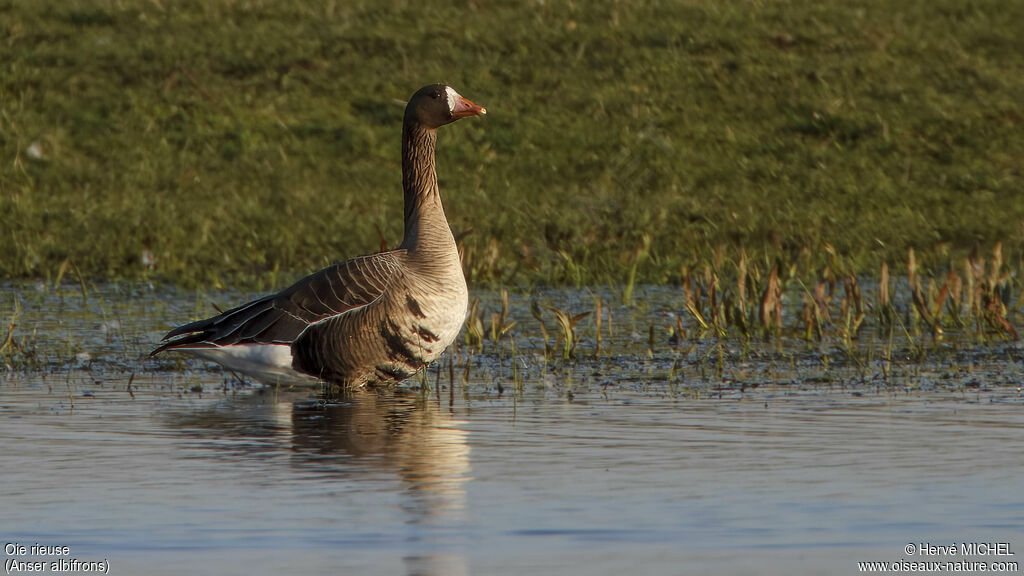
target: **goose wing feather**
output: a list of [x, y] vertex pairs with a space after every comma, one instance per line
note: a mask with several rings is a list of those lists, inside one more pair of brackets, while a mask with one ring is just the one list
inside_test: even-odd
[[390, 251], [352, 259], [334, 264], [302, 279], [279, 293], [267, 296], [229, 310], [217, 316], [183, 325], [167, 333], [162, 340], [163, 344], [153, 351], [151, 355], [173, 348], [207, 348], [246, 344], [290, 344], [311, 324], [318, 323], [372, 303], [379, 298], [401, 273], [399, 251]]

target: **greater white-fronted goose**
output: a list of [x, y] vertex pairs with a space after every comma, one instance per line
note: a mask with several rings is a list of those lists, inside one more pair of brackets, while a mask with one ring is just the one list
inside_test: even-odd
[[167, 350], [185, 351], [263, 380], [315, 378], [348, 386], [403, 381], [439, 357], [460, 331], [467, 311], [468, 293], [455, 241], [442, 208], [435, 168], [436, 129], [458, 119], [487, 113], [485, 109], [460, 96], [453, 88], [440, 84], [423, 87], [412, 96], [405, 110], [402, 138], [402, 167], [404, 195], [404, 238], [398, 249], [350, 259], [318, 271], [278, 293], [255, 300], [211, 318], [186, 324], [169, 332], [151, 356]]

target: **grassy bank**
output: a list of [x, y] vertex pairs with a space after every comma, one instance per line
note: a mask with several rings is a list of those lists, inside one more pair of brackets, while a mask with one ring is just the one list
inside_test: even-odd
[[919, 265], [940, 267], [1002, 240], [1007, 263], [1018, 266], [1024, 237], [1024, 35], [1024, 4], [1010, 0], [922, 0], [651, 2], [370, 2], [0, 0], [0, 277], [52, 277], [71, 268], [90, 278], [165, 279], [196, 286], [231, 282], [270, 288], [329, 261], [397, 244], [402, 235], [399, 146], [401, 100], [426, 82], [445, 81], [488, 108], [489, 115], [444, 130], [439, 147], [439, 170], [449, 218], [463, 242], [473, 284], [606, 283], [671, 281], [715, 258], [745, 253], [762, 262], [791, 259], [801, 250], [824, 263], [837, 253], [859, 273], [904, 261], [909, 247], [916, 248]]

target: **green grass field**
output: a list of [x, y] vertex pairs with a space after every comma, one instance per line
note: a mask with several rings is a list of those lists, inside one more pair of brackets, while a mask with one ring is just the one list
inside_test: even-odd
[[625, 283], [628, 278], [663, 283], [711, 259], [746, 252], [761, 262], [790, 259], [802, 250], [823, 262], [838, 255], [854, 272], [873, 274], [883, 259], [895, 265], [914, 247], [923, 266], [940, 268], [970, 251], [1003, 241], [1008, 261], [1019, 265], [1024, 234], [1024, 3], [1016, 0], [684, 1], [484, 1], [0, 0], [0, 278], [51, 278], [72, 265], [90, 279], [153, 279], [191, 285], [275, 287], [328, 262], [398, 244], [402, 230], [399, 149], [402, 101], [423, 84], [445, 81], [490, 112], [444, 129], [439, 141], [439, 173], [449, 219], [464, 245], [471, 285]]

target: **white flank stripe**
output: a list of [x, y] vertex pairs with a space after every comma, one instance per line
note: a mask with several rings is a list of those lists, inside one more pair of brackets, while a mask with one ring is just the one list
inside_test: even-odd
[[278, 344], [244, 344], [213, 348], [182, 348], [176, 349], [222, 365], [230, 370], [245, 374], [266, 383], [289, 382], [312, 383], [318, 381], [315, 377], [298, 372], [292, 368], [292, 355], [290, 345]]

